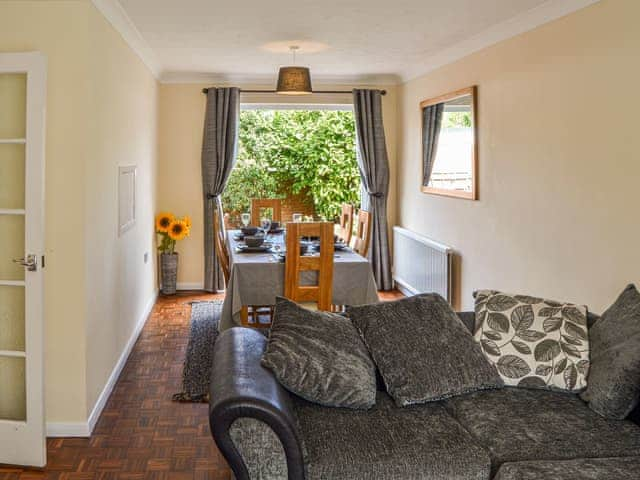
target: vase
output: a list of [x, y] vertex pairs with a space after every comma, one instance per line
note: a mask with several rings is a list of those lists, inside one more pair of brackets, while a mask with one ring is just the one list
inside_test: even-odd
[[176, 293], [178, 262], [178, 253], [162, 253], [160, 256], [161, 278], [161, 291], [163, 295], [172, 295]]

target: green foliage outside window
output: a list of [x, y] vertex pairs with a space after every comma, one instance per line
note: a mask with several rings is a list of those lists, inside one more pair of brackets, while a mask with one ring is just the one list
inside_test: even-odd
[[353, 114], [349, 111], [303, 110], [244, 110], [240, 113], [238, 159], [223, 196], [224, 210], [233, 214], [248, 211], [251, 198], [283, 198], [291, 193], [308, 195], [313, 202], [317, 215], [332, 221], [339, 216], [342, 203], [360, 204], [360, 178], [355, 155], [355, 127]]
[[444, 117], [443, 128], [470, 128], [472, 125], [470, 112], [445, 112]]

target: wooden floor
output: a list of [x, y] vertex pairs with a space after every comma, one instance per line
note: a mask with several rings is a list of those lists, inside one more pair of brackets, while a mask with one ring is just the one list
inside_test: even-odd
[[[181, 391], [182, 365], [187, 343], [191, 300], [221, 299], [222, 296], [186, 291], [175, 296], [159, 298], [133, 350], [91, 437], [87, 438], [53, 438], [47, 440], [48, 462], [45, 471], [39, 471], [0, 467], [0, 480], [58, 479], [63, 480], [115, 479], [130, 480], [174, 479], [195, 480], [206, 479], [225, 480], [233, 478], [224, 459], [215, 446], [209, 430], [206, 404], [171, 402], [172, 394]], [[380, 294], [381, 300], [392, 300], [403, 296], [398, 291]]]

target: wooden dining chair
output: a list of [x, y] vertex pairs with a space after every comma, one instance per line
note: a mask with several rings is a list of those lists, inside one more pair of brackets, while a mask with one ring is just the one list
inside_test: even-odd
[[351, 246], [354, 251], [364, 257], [367, 256], [371, 238], [371, 213], [362, 209], [358, 212], [356, 232], [352, 240]]
[[[313, 302], [317, 305], [317, 310], [332, 311], [332, 294], [334, 247], [333, 230], [334, 224], [330, 222], [312, 222], [310, 223], [287, 223], [286, 257], [285, 264], [285, 286], [284, 293], [286, 298], [301, 303]], [[300, 244], [303, 237], [320, 237], [320, 254], [316, 256], [301, 255], [301, 249]], [[301, 284], [300, 277], [303, 271], [318, 271], [318, 280], [316, 285]]]
[[[273, 306], [259, 306], [247, 305], [241, 307], [240, 315], [241, 319], [241, 324], [248, 327], [267, 328], [271, 326], [271, 317], [273, 313]], [[229, 252], [226, 245], [225, 234], [220, 225], [217, 209], [214, 212], [214, 240], [215, 252], [222, 270], [225, 281], [225, 286], [228, 287], [230, 279], [230, 259]]]
[[215, 252], [222, 270], [225, 281], [225, 285], [229, 285], [230, 273], [230, 262], [228, 248], [227, 250], [224, 230], [222, 229], [217, 208], [214, 211], [214, 219], [213, 223], [214, 233], [214, 244]]
[[271, 209], [272, 213], [271, 220], [274, 221], [281, 222], [281, 199], [255, 199], [251, 199], [251, 225], [256, 226], [260, 226], [262, 211], [266, 209]]
[[342, 211], [339, 220], [339, 225], [337, 229], [337, 238], [348, 245], [351, 240], [353, 232], [353, 228], [354, 206], [350, 204], [342, 204]]

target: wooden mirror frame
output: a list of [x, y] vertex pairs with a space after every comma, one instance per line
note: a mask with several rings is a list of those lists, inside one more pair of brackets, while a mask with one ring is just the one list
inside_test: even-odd
[[[433, 105], [446, 102], [453, 99], [468, 95], [472, 96], [471, 107], [471, 115], [473, 126], [473, 142], [471, 166], [472, 179], [471, 192], [467, 192], [452, 190], [430, 187], [423, 185], [421, 179], [421, 191], [424, 193], [474, 200], [478, 200], [478, 180], [477, 176], [478, 170], [478, 136], [477, 111], [477, 86], [471, 86], [436, 97], [424, 100], [420, 104], [420, 108], [421, 118], [424, 108]], [[424, 126], [422, 118], [420, 135], [422, 140]], [[421, 151], [421, 162], [424, 162], [423, 148], [423, 144]]]

